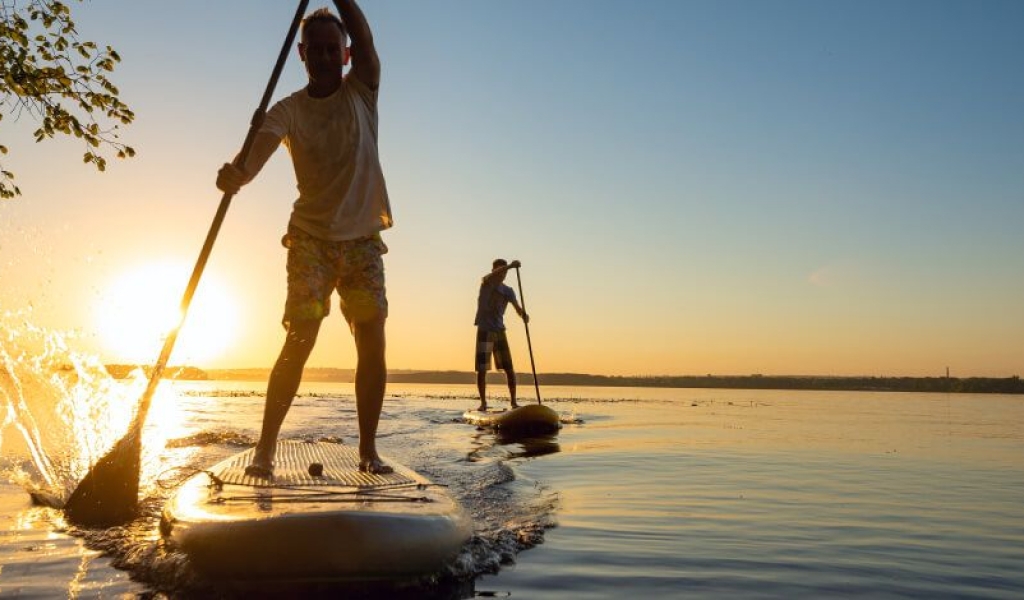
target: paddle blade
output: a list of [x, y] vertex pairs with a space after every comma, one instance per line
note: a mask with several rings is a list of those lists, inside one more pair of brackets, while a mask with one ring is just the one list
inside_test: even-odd
[[127, 523], [137, 516], [141, 455], [140, 436], [135, 432], [130, 432], [93, 466], [76, 488], [64, 507], [65, 516], [73, 524], [88, 527], [105, 527]]

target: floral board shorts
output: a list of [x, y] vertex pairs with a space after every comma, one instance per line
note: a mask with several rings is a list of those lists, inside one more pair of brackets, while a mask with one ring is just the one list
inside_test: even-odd
[[388, 307], [385, 289], [385, 276], [383, 258], [388, 249], [378, 233], [353, 240], [337, 241], [320, 240], [294, 227], [289, 227], [288, 233], [282, 239], [282, 244], [288, 249], [287, 264], [287, 297], [283, 322], [286, 328], [292, 321], [321, 320], [329, 314], [331, 294], [336, 289], [340, 297], [340, 308], [350, 326], [387, 317]]
[[479, 328], [477, 330], [475, 360], [475, 371], [482, 372], [490, 370], [491, 364], [491, 356], [494, 356], [494, 368], [500, 370], [513, 369], [512, 358], [505, 331], [490, 332]]

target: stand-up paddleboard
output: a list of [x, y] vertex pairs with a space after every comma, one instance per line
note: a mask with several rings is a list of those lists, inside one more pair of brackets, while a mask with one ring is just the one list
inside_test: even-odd
[[462, 414], [465, 422], [480, 427], [488, 427], [508, 432], [525, 433], [550, 433], [556, 431], [560, 428], [560, 422], [558, 414], [552, 409], [540, 404], [527, 404], [514, 409], [506, 410], [468, 411]]
[[197, 571], [222, 578], [286, 580], [357, 580], [406, 579], [433, 573], [455, 556], [472, 533], [472, 525], [460, 507], [445, 490], [406, 467], [387, 459], [395, 473], [379, 475], [359, 472], [357, 449], [329, 443], [279, 442], [273, 480], [246, 476], [243, 469], [251, 462], [253, 450], [244, 451], [188, 479], [164, 507], [160, 530], [171, 545], [185, 553]]

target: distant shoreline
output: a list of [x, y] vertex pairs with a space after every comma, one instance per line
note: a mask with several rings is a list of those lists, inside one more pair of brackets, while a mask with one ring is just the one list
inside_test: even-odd
[[[1000, 378], [823, 376], [714, 375], [690, 376], [611, 376], [569, 373], [542, 373], [537, 377], [542, 385], [605, 387], [710, 388], [843, 391], [898, 391], [911, 392], [1024, 394], [1024, 383], [1019, 376]], [[192, 380], [243, 380], [266, 381], [270, 371], [266, 368], [222, 369], [203, 369], [188, 366], [167, 368], [164, 376], [169, 379]], [[475, 373], [466, 371], [437, 371], [393, 370], [388, 372], [388, 382], [460, 385], [475, 385]], [[305, 370], [304, 381], [350, 383], [354, 381], [354, 370], [310, 367]], [[123, 378], [142, 367], [148, 374], [148, 368], [137, 365], [106, 365], [108, 371], [114, 378]], [[533, 385], [533, 375], [519, 373], [517, 379], [519, 385]], [[488, 382], [503, 383], [503, 374], [491, 372]]]

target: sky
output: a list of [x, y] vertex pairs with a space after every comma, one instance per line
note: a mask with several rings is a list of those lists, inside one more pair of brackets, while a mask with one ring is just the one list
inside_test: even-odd
[[[396, 224], [384, 234], [389, 297], [388, 362], [390, 369], [472, 370], [475, 299], [480, 278], [497, 256], [522, 261], [521, 278], [506, 281], [524, 293], [536, 371], [631, 375], [745, 374], [921, 376], [1008, 377], [1024, 370], [1024, 2], [945, 1], [563, 0], [508, 3], [489, 0], [363, 0], [382, 62], [379, 145]], [[0, 312], [38, 327], [67, 332], [74, 348], [110, 362], [155, 362], [160, 332], [146, 330], [180, 298], [221, 196], [213, 184], [218, 167], [238, 151], [285, 36], [295, 4], [269, 1], [92, 1], [72, 5], [81, 38], [113, 46], [124, 59], [111, 77], [138, 118], [120, 134], [139, 154], [100, 173], [81, 163], [83, 148], [71, 139], [33, 143], [30, 116], [0, 121], [4, 168], [14, 172], [24, 196], [0, 203]], [[232, 203], [171, 362], [215, 368], [271, 366], [283, 341], [284, 253], [280, 243], [296, 193], [290, 161], [284, 147]], [[336, 305], [308, 365], [352, 369], [356, 352]], [[526, 329], [511, 310], [506, 319], [518, 371], [530, 369]], [[292, 53], [274, 95], [275, 100], [305, 85], [302, 65]]]

